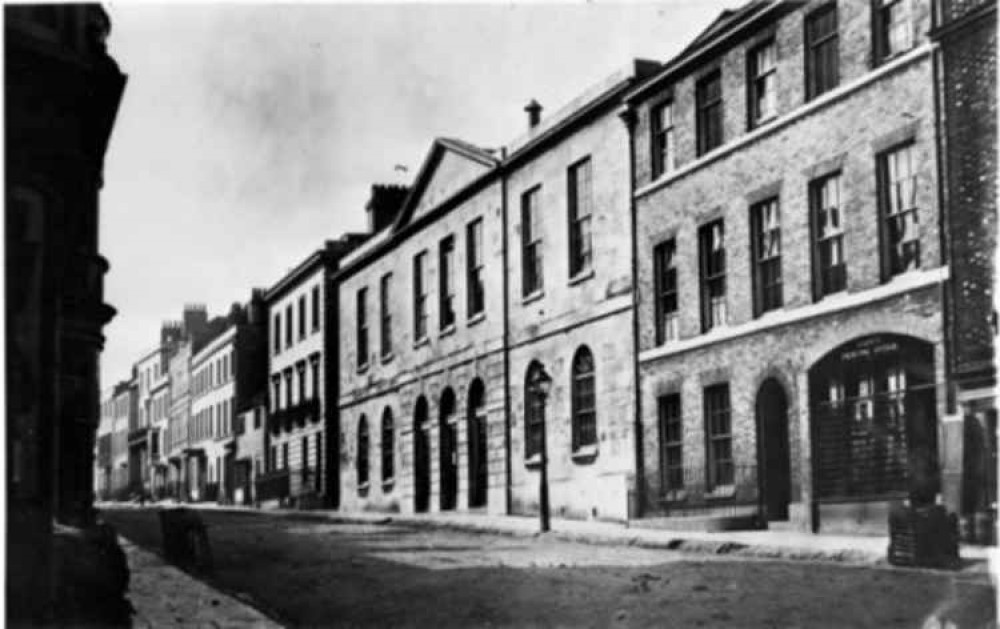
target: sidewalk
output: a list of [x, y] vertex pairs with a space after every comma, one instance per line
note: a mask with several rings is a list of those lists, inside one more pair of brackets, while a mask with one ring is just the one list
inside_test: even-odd
[[130, 571], [130, 580], [128, 597], [134, 608], [133, 627], [142, 628], [179, 627], [231, 627], [280, 628], [281, 626], [248, 605], [211, 587], [176, 568], [165, 563], [159, 556], [138, 547], [126, 539], [118, 537], [126, 556]]
[[[795, 531], [757, 530], [707, 532], [641, 528], [642, 522], [633, 522], [631, 526], [612, 522], [569, 520], [553, 518], [548, 536], [561, 540], [604, 545], [626, 545], [688, 552], [796, 560], [828, 561], [867, 565], [887, 564], [888, 536], [813, 534]], [[503, 535], [532, 536], [539, 533], [539, 520], [534, 517], [495, 515], [480, 513], [438, 513], [411, 515], [364, 512], [344, 512], [320, 510], [258, 509], [202, 503], [183, 504], [196, 509], [235, 511], [252, 511], [265, 515], [348, 523], [393, 523], [419, 527], [450, 528]], [[995, 547], [962, 545], [959, 552], [962, 559], [981, 563], [981, 569], [997, 566], [1000, 555]]]

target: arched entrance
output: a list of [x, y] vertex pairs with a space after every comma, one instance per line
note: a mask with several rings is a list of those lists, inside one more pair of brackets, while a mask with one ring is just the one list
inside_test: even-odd
[[787, 397], [781, 384], [773, 378], [769, 378], [763, 383], [758, 391], [755, 405], [758, 458], [758, 480], [760, 495], [761, 516], [766, 521], [780, 521], [788, 519], [788, 508], [791, 496], [789, 443], [788, 432], [788, 410]]
[[417, 401], [415, 408], [413, 432], [414, 446], [414, 507], [416, 512], [425, 512], [429, 509], [430, 487], [430, 453], [428, 411], [426, 399], [422, 395]]
[[458, 464], [457, 459], [457, 422], [455, 398], [453, 391], [449, 387], [442, 395], [440, 406], [439, 427], [439, 468], [440, 490], [440, 507], [442, 511], [455, 509], [457, 501]]
[[473, 508], [486, 506], [488, 498], [487, 426], [487, 419], [485, 397], [485, 389], [481, 380], [476, 379], [471, 386], [469, 395], [467, 415], [469, 466], [469, 506]]
[[809, 397], [812, 440], [813, 487], [818, 515], [813, 527], [829, 529], [827, 520], [837, 514], [846, 517], [854, 528], [883, 530], [885, 526], [884, 515], [872, 505], [907, 498], [918, 504], [932, 503], [939, 488], [933, 346], [922, 340], [896, 334], [883, 334], [859, 338], [844, 344], [824, 356], [809, 371]]

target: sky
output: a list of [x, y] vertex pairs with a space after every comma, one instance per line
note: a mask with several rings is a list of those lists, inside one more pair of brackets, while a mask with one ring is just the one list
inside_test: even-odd
[[206, 304], [210, 315], [225, 314], [233, 302], [246, 303], [254, 287], [268, 288], [325, 242], [345, 232], [366, 230], [365, 206], [372, 183], [410, 183], [436, 136], [457, 137], [484, 147], [504, 146], [527, 130], [524, 106], [534, 97], [545, 107], [543, 118], [637, 57], [665, 62], [710, 23], [722, 9], [740, 5], [740, 0], [668, 0], [657, 3], [355, 4], [105, 4], [113, 22], [107, 48], [129, 78], [107, 154], [101, 204], [101, 249], [112, 265], [105, 281], [105, 298], [119, 313], [105, 329], [107, 339], [102, 358], [102, 384], [105, 389], [130, 376], [132, 363], [158, 343], [161, 323], [180, 319], [185, 304]]

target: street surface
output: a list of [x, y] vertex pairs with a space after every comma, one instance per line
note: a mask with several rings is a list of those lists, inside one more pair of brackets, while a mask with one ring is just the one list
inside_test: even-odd
[[[290, 626], [533, 627], [854, 627], [977, 628], [995, 626], [994, 590], [986, 573], [955, 573], [719, 557], [631, 547], [596, 546], [541, 538], [524, 538], [388, 525], [337, 524], [304, 518], [203, 511], [216, 570], [208, 582], [254, 605]], [[103, 511], [105, 518], [133, 543], [160, 552], [160, 530], [155, 508]]]

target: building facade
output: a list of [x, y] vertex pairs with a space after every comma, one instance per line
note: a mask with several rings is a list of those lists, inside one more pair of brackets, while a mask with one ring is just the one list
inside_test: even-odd
[[7, 430], [6, 448], [7, 560], [7, 619], [12, 624], [119, 622], [124, 605], [104, 605], [104, 613], [92, 603], [100, 596], [122, 599], [116, 585], [91, 582], [70, 567], [81, 554], [104, 551], [109, 558], [117, 548], [113, 539], [79, 541], [61, 534], [55, 525], [92, 529], [96, 523], [93, 501], [94, 442], [100, 416], [99, 355], [104, 345], [103, 328], [116, 312], [103, 301], [103, 278], [109, 267], [98, 246], [99, 200], [104, 159], [127, 79], [105, 49], [111, 26], [107, 13], [97, 4], [4, 6], [5, 58], [5, 219]]
[[[659, 65], [638, 61], [593, 88], [543, 122], [537, 102], [529, 105], [529, 133], [501, 151], [487, 151], [456, 140], [436, 140], [396, 219], [346, 261], [339, 277], [342, 357], [340, 410], [343, 507], [408, 512], [487, 509], [491, 513], [538, 514], [543, 483], [550, 497], [551, 512], [561, 517], [627, 519], [634, 458], [634, 351], [631, 338], [632, 306], [630, 252], [632, 240], [630, 223], [629, 132], [617, 115], [624, 94]], [[535, 398], [531, 377], [544, 373], [553, 383], [545, 399]], [[549, 482], [539, 482], [543, 465]]]
[[[638, 60], [581, 95], [561, 111], [535, 125], [529, 109], [529, 133], [509, 147], [502, 174], [507, 207], [505, 215], [508, 379], [512, 513], [538, 513], [541, 465], [547, 464], [549, 502], [553, 516], [627, 520], [635, 481], [635, 353], [632, 339], [633, 301], [631, 254], [629, 131], [618, 116], [624, 94], [660, 68], [658, 63]], [[532, 390], [533, 373], [545, 373], [552, 379], [548, 393], [542, 396]]]
[[101, 397], [101, 404], [100, 419], [97, 429], [95, 445], [94, 477], [94, 492], [97, 500], [108, 500], [111, 496], [113, 485], [112, 440], [113, 438], [115, 413], [113, 388], [103, 393]]
[[988, 542], [995, 541], [997, 486], [997, 445], [995, 343], [997, 313], [994, 270], [997, 235], [996, 180], [997, 161], [996, 2], [991, 0], [938, 0], [935, 26], [931, 34], [939, 47], [938, 73], [940, 140], [943, 179], [942, 194], [950, 275], [946, 288], [945, 316], [949, 354], [949, 411], [942, 434], [946, 448], [942, 468], [944, 503], [961, 515], [966, 540]]
[[188, 433], [188, 472], [191, 483], [190, 500], [195, 501], [224, 501], [229, 492], [232, 475], [232, 452], [234, 444], [233, 421], [235, 414], [235, 368], [234, 345], [237, 329], [235, 325], [231, 326], [213, 339], [191, 357], [191, 412]]
[[257, 499], [261, 501], [291, 503], [301, 506], [338, 505], [340, 484], [336, 479], [337, 469], [333, 461], [336, 449], [331, 447], [331, 434], [336, 444], [335, 415], [329, 401], [337, 386], [330, 381], [337, 372], [335, 337], [330, 336], [337, 327], [337, 297], [331, 290], [330, 277], [341, 257], [360, 243], [361, 237], [346, 236], [336, 241], [329, 241], [281, 279], [265, 293], [268, 327], [267, 357], [268, 373], [268, 446], [265, 463], [266, 472], [257, 482]]
[[941, 290], [950, 270], [941, 251], [933, 73], [930, 2], [913, 1], [881, 11], [859, 2], [751, 3], [722, 17], [659, 74], [629, 97], [634, 143], [638, 305], [644, 481], [647, 512], [670, 516], [704, 515], [771, 522], [789, 520], [798, 528], [821, 531], [884, 530], [891, 499], [933, 500], [938, 488], [938, 418], [944, 414], [944, 361]]
[[113, 469], [112, 486], [112, 497], [116, 499], [124, 499], [130, 491], [129, 458], [129, 444], [128, 440], [130, 427], [134, 422], [134, 417], [137, 413], [136, 394], [136, 383], [132, 380], [125, 380], [116, 384], [113, 391], [113, 419], [111, 453]]
[[382, 208], [387, 215], [372, 223], [386, 225], [363, 246], [345, 258], [336, 280], [340, 306], [339, 345], [340, 349], [339, 396], [341, 509], [399, 511], [406, 513], [480, 508], [504, 513], [506, 464], [503, 458], [503, 315], [501, 187], [493, 172], [499, 161], [496, 155], [455, 140], [439, 139], [433, 144], [409, 194], [400, 203]]
[[164, 445], [164, 450], [168, 465], [166, 495], [176, 499], [184, 499], [190, 495], [187, 480], [185, 461], [185, 455], [188, 445], [188, 431], [191, 415], [191, 366], [193, 343], [189, 337], [179, 343], [176, 351], [170, 358], [168, 363], [170, 404], [168, 411], [168, 422]]

